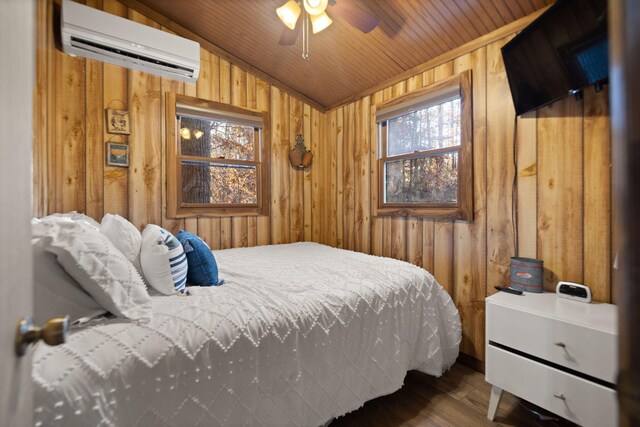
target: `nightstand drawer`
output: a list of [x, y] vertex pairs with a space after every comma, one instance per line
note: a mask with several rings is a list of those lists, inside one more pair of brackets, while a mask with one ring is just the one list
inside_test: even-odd
[[614, 426], [618, 424], [618, 418], [616, 394], [614, 390], [591, 382], [542, 364], [489, 345], [487, 349], [486, 366], [486, 377], [488, 382], [576, 423], [588, 427]]
[[617, 336], [607, 332], [560, 320], [519, 309], [491, 303], [487, 310], [487, 340], [492, 341], [519, 351], [574, 370], [610, 383], [615, 383], [617, 371]]

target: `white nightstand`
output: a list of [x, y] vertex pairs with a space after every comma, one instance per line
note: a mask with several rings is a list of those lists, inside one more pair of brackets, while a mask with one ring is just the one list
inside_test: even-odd
[[553, 293], [515, 295], [499, 292], [486, 299], [486, 381], [493, 385], [487, 418], [493, 420], [501, 397], [502, 389], [583, 426], [615, 426], [619, 423], [615, 383], [617, 372], [617, 307], [610, 304], [592, 303], [588, 304], [559, 298]]

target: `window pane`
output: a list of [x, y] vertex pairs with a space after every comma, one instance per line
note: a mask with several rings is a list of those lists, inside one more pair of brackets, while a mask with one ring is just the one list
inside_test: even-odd
[[178, 123], [182, 155], [243, 160], [255, 161], [255, 146], [254, 139], [255, 131], [253, 127], [218, 121], [182, 116], [178, 116]]
[[187, 161], [182, 161], [182, 195], [183, 203], [216, 204], [257, 204], [257, 171], [256, 166], [248, 165], [232, 165], [216, 163], [206, 163]]
[[458, 183], [458, 151], [426, 157], [385, 162], [385, 203], [392, 204], [452, 203], [457, 203]]
[[394, 156], [428, 150], [460, 145], [460, 116], [461, 112], [460, 97], [443, 103], [437, 104], [387, 121], [387, 156]]

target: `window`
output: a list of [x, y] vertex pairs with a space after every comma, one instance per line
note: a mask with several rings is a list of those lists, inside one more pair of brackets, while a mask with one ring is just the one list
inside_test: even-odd
[[467, 72], [430, 86], [379, 106], [376, 112], [376, 119], [378, 126], [378, 162], [377, 215], [418, 216], [472, 220], [473, 206], [472, 160], [471, 73]]
[[167, 211], [169, 217], [252, 215], [267, 215], [269, 207], [269, 149], [268, 114], [220, 103], [179, 95], [167, 94]]

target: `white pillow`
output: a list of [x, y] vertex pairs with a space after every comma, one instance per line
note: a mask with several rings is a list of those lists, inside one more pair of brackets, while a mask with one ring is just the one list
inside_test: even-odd
[[[100, 228], [100, 224], [96, 220], [91, 217], [81, 213], [75, 211], [71, 211], [66, 213], [55, 213], [48, 216], [48, 217], [53, 218], [66, 218], [75, 221], [85, 222], [86, 224], [90, 225], [97, 230], [101, 229]], [[42, 219], [47, 218], [46, 216]]]
[[131, 262], [139, 273], [142, 274], [140, 262], [140, 252], [142, 241], [142, 236], [139, 230], [131, 223], [126, 219], [116, 214], [106, 214], [103, 218], [100, 225], [100, 231], [107, 236], [113, 245], [122, 252], [127, 259]]
[[44, 250], [37, 239], [33, 239], [32, 244], [34, 275], [34, 322], [39, 325], [43, 325], [51, 318], [69, 315], [73, 324], [82, 323], [107, 312], [88, 294], [78, 284], [58, 263], [55, 255]]
[[66, 218], [49, 217], [32, 220], [32, 230], [34, 238], [40, 239], [40, 243], [45, 250], [55, 254], [59, 263], [81, 286], [99, 304], [114, 315], [131, 319], [147, 321], [151, 319], [151, 300], [142, 279], [134, 267], [119, 250], [114, 247], [107, 237], [83, 221], [73, 221]]
[[171, 295], [177, 292], [184, 293], [185, 291], [188, 264], [184, 250], [179, 241], [171, 233], [156, 225], [150, 224], [145, 227], [142, 234], [142, 246], [140, 255], [140, 259], [143, 272], [145, 278], [148, 283], [159, 292], [165, 295]]

